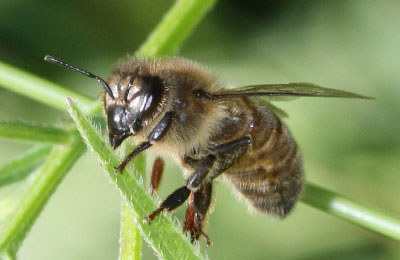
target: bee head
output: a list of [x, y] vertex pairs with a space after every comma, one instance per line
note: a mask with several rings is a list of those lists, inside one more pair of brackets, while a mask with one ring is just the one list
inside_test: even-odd
[[63, 66], [80, 73], [91, 78], [95, 78], [103, 87], [105, 91], [105, 96], [104, 101], [110, 140], [113, 148], [115, 149], [128, 137], [136, 134], [142, 130], [145, 124], [155, 113], [160, 102], [161, 102], [164, 89], [162, 80], [158, 77], [144, 72], [141, 66], [137, 66], [131, 73], [127, 72], [121, 73], [113, 77], [109, 84], [100, 77], [78, 67], [70, 64], [64, 61], [49, 55], [45, 55], [44, 60], [50, 62]]
[[142, 70], [139, 66], [133, 73], [125, 78], [122, 76], [111, 80], [110, 85], [114, 87], [112, 92], [116, 94], [109, 95], [106, 91], [105, 103], [110, 142], [115, 150], [127, 137], [138, 134], [143, 129], [145, 122], [153, 116], [162, 99], [163, 89], [163, 85], [162, 81], [159, 77], [150, 75], [142, 74]]

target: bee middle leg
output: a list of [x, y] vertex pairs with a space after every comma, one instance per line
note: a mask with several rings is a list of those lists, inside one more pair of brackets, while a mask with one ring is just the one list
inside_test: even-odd
[[203, 182], [216, 159], [215, 155], [209, 155], [204, 159], [203, 159], [198, 167], [195, 171], [189, 178], [186, 185], [181, 187], [176, 190], [165, 199], [161, 204], [158, 209], [152, 212], [146, 219], [149, 223], [164, 210], [171, 211], [183, 204], [189, 196], [191, 192], [199, 188]]
[[[183, 204], [192, 192], [196, 193], [200, 189], [209, 182], [210, 182], [235, 162], [248, 148], [251, 143], [251, 137], [245, 136], [236, 140], [219, 145], [213, 149], [216, 154], [210, 154], [200, 161], [194, 173], [189, 177], [185, 186], [183, 186], [176, 190], [163, 201], [160, 206], [145, 219], [150, 222], [164, 210], [171, 211]], [[198, 218], [197, 222], [201, 226], [202, 220]], [[213, 166], [216, 162], [216, 167]]]

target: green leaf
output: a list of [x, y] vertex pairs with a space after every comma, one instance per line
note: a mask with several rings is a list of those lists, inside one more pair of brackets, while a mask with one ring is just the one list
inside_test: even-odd
[[90, 150], [95, 154], [105, 170], [107, 171], [112, 183], [117, 186], [123, 197], [127, 202], [134, 214], [137, 228], [139, 229], [142, 235], [162, 259], [202, 259], [200, 253], [189, 241], [182, 231], [178, 229], [169, 216], [161, 215], [150, 224], [144, 222], [144, 218], [157, 208], [157, 204], [151, 197], [143, 186], [133, 174], [125, 170], [119, 175], [115, 169], [120, 164], [120, 159], [106, 143], [102, 139], [96, 129], [72, 100], [69, 100], [69, 113], [74, 120], [81, 135]]
[[66, 112], [65, 101], [66, 97], [70, 97], [79, 99], [86, 112], [93, 107], [93, 99], [69, 90], [49, 81], [36, 76], [7, 64], [0, 61], [0, 85], [9, 90], [38, 101], [41, 103]]
[[4, 165], [0, 167], [0, 187], [6, 185], [13, 183], [22, 179], [25, 177], [40, 165], [48, 157], [51, 150], [51, 146], [45, 145], [41, 146], [35, 147]]
[[202, 20], [209, 10], [213, 7], [217, 0], [179, 0], [175, 4], [163, 18], [159, 25], [155, 28], [146, 41], [140, 48], [138, 52], [139, 55], [146, 56], [171, 55], [175, 53], [182, 44], [185, 39], [191, 34], [198, 23]]
[[[140, 260], [142, 253], [142, 240], [140, 232], [136, 226], [134, 219], [135, 219], [134, 213], [131, 209], [126, 201], [122, 199], [121, 221], [120, 236], [120, 249], [119, 260]], [[140, 154], [135, 158], [134, 162], [136, 173], [136, 177], [142, 176], [145, 172], [146, 164], [146, 159], [144, 154]], [[125, 144], [125, 154], [129, 153], [134, 147], [128, 144]]]
[[[7, 218], [5, 223], [1, 223], [0, 230], [0, 252], [11, 249], [16, 252], [21, 242], [53, 192], [69, 170], [85, 150], [85, 146], [75, 131], [74, 136], [69, 144], [53, 148], [45, 164], [34, 173], [25, 184], [24, 191], [20, 196], [17, 204], [13, 206], [15, 210]], [[0, 219], [3, 219], [2, 215], [6, 210], [0, 207]]]
[[3, 137], [11, 139], [27, 141], [32, 142], [53, 143], [60, 144], [64, 143], [70, 139], [70, 134], [62, 129], [48, 126], [34, 124], [30, 124], [21, 122], [0, 122], [0, 137]]
[[301, 199], [304, 203], [321, 210], [327, 213], [377, 233], [400, 241], [400, 219], [391, 216], [381, 211], [361, 204], [343, 196], [312, 184], [306, 184], [304, 193]]

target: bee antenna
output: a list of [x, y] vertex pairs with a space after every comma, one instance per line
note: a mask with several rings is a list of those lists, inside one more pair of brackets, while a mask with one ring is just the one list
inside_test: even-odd
[[98, 82], [102, 84], [105, 90], [110, 96], [112, 99], [116, 99], [115, 98], [110, 87], [109, 86], [102, 78], [91, 73], [75, 66], [68, 63], [52, 56], [48, 55], [47, 54], [44, 58], [44, 60], [50, 62], [60, 65], [64, 66], [70, 69], [78, 72], [91, 78], [95, 78]]

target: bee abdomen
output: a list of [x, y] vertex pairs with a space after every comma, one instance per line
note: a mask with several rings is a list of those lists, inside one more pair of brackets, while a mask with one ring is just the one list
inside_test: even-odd
[[290, 212], [294, 205], [301, 190], [301, 172], [293, 172], [289, 174], [293, 176], [289, 179], [277, 181], [271, 181], [267, 179], [264, 181], [249, 183], [242, 181], [236, 182], [236, 180], [232, 181], [236, 187], [240, 192], [252, 205], [254, 207], [260, 211], [271, 215], [278, 218], [282, 218]]
[[[261, 143], [256, 144], [254, 149], [250, 151], [238, 161], [236, 167], [232, 167], [226, 175], [242, 195], [257, 209], [278, 218], [282, 218], [288, 214], [293, 207], [302, 188], [302, 161], [300, 152], [293, 138], [290, 134], [286, 126], [282, 124], [278, 118], [275, 118], [273, 129], [268, 136], [260, 137], [256, 137]], [[264, 133], [261, 130], [257, 133]]]

